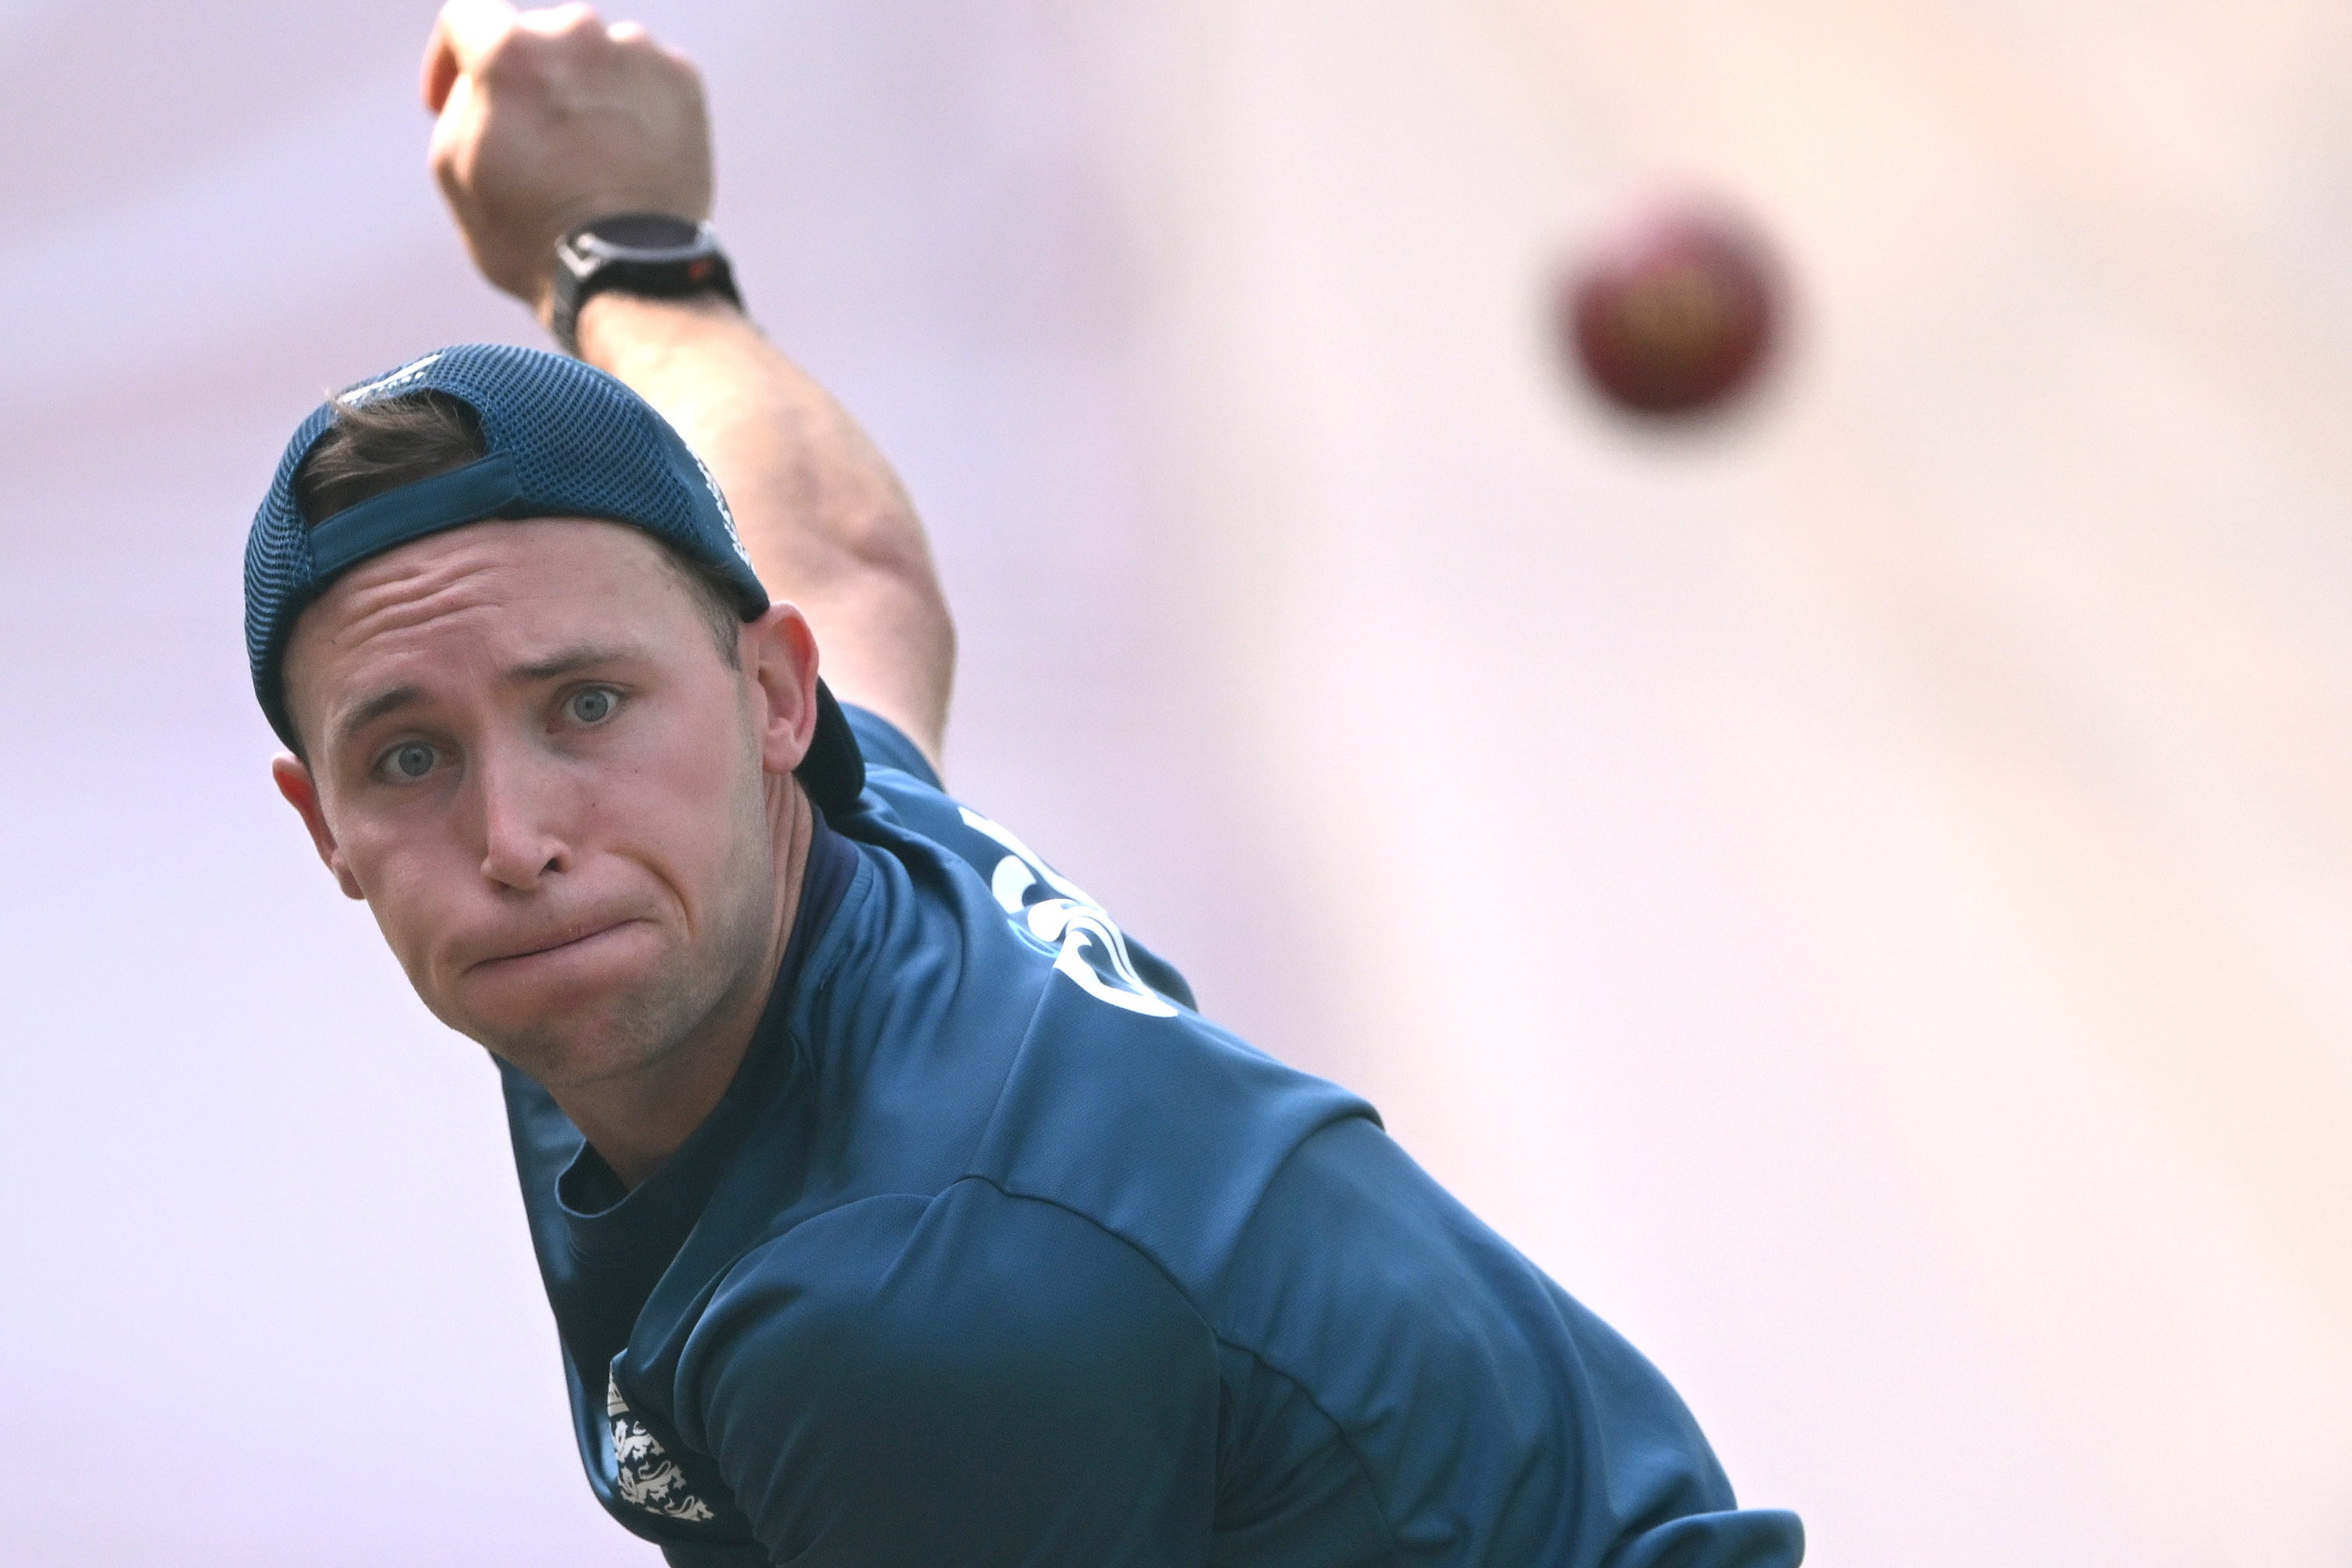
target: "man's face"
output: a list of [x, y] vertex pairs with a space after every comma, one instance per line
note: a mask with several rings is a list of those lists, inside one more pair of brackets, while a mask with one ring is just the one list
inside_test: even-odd
[[352, 569], [300, 618], [283, 663], [289, 705], [306, 743], [312, 802], [281, 763], [281, 787], [303, 811], [346, 893], [365, 899], [419, 995], [436, 1016], [554, 1088], [588, 1083], [652, 1063], [758, 984], [779, 920], [772, 823], [778, 779], [762, 762], [761, 685], [720, 658], [693, 594], [651, 538], [616, 523], [551, 519], [471, 525], [409, 544]]

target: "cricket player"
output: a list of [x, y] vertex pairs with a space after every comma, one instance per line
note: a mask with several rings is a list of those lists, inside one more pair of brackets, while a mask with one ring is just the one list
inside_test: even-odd
[[285, 747], [274, 776], [345, 894], [366, 901], [421, 999], [498, 1061], [531, 1236], [561, 1337], [580, 1453], [600, 1503], [680, 1566], [1328, 1568], [1404, 1563], [1520, 1568], [1785, 1568], [1803, 1552], [1793, 1515], [1742, 1510], [1691, 1416], [1655, 1369], [1423, 1174], [1355, 1095], [1283, 1066], [1207, 1021], [1181, 977], [1007, 829], [945, 792], [939, 771], [954, 637], [917, 516], [880, 454], [751, 321], [715, 234], [705, 100], [688, 61], [581, 6], [520, 14], [497, 0], [451, 0], [428, 45], [431, 162], [482, 274], [535, 307], [565, 352], [455, 346], [359, 383], [312, 413], [291, 441], [248, 538], [247, 632], [257, 696]]

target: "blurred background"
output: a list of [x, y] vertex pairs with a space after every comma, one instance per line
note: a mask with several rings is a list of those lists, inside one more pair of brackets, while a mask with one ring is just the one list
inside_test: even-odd
[[[1801, 1510], [1820, 1563], [2340, 1566], [2352, 1558], [2352, 10], [2308, 0], [1201, 0], [648, 3], [635, 13], [706, 67], [720, 142], [719, 225], [760, 319], [846, 399], [899, 462], [932, 529], [964, 637], [950, 779], [1186, 967], [1213, 1017], [1371, 1097], [1420, 1160], [1666, 1369], [1701, 1416], [1746, 1500]], [[1, 770], [0, 1467], [24, 1483], [0, 1526], [7, 1564], [650, 1564], [582, 1482], [487, 1063], [428, 1018], [274, 795], [238, 642], [241, 537], [285, 435], [323, 392], [447, 340], [538, 335], [470, 273], [426, 177], [415, 77], [431, 5], [0, 3], [0, 674], [18, 764]], [[1764, 396], [1703, 429], [1663, 433], [1610, 415], [1565, 371], [1551, 328], [1556, 278], [1625, 204], [1668, 187], [1720, 193], [1778, 244], [1798, 314]]]

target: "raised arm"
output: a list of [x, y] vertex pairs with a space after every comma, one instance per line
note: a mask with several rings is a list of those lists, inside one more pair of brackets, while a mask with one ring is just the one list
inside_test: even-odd
[[[843, 409], [734, 307], [714, 297], [665, 302], [608, 292], [590, 298], [576, 322], [582, 356], [625, 382], [666, 415], [710, 468], [726, 494], [755, 566], [772, 592], [798, 605], [816, 631], [824, 676], [839, 695], [891, 719], [938, 762], [952, 680], [954, 633], [918, 517], [889, 465]], [[555, 241], [581, 222], [617, 213], [646, 210], [700, 219], [709, 211], [713, 176], [702, 84], [693, 65], [631, 23], [608, 26], [585, 5], [520, 13], [503, 0], [448, 0], [426, 49], [423, 93], [436, 117], [430, 161], [471, 254], [488, 280], [529, 303], [547, 321]]]

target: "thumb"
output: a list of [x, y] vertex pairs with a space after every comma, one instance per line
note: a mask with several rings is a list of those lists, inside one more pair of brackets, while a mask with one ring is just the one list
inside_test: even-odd
[[446, 0], [436, 18], [425, 49], [421, 85], [425, 107], [433, 113], [439, 114], [458, 78], [471, 73], [514, 27], [518, 13], [509, 0]]

